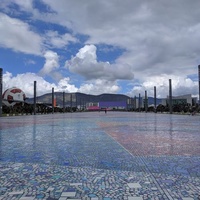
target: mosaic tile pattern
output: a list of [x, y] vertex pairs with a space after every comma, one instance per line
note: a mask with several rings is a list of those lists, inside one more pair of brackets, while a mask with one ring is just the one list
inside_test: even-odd
[[185, 116], [168, 115], [158, 114], [143, 114], [141, 115], [137, 114], [135, 119], [127, 119], [124, 121], [116, 120], [111, 123], [107, 121], [100, 122], [99, 124], [102, 128], [108, 134], [125, 147], [131, 154], [136, 155], [142, 156], [156, 155], [160, 156], [165, 155], [185, 155], [183, 156], [200, 155], [200, 130], [199, 117]]
[[200, 116], [183, 116], [143, 113], [122, 113], [114, 112], [102, 113], [96, 112], [94, 113], [75, 113], [33, 116], [28, 116], [0, 118], [0, 199], [10, 199], [31, 200], [35, 199], [62, 200], [66, 199], [93, 200], [113, 200], [117, 199], [122, 200], [153, 199], [181, 199], [185, 200], [194, 199], [200, 199], [200, 133]]
[[159, 173], [155, 174], [151, 174], [143, 172], [136, 172], [112, 170], [106, 170], [90, 168], [85, 168], [65, 167], [54, 165], [35, 164], [13, 163], [1, 163], [0, 167], [1, 171], [1, 185], [0, 189], [1, 199], [70, 199], [140, 199], [182, 199], [187, 198], [198, 199], [198, 190], [200, 186], [198, 178], [190, 177], [184, 177], [173, 175], [164, 175]]

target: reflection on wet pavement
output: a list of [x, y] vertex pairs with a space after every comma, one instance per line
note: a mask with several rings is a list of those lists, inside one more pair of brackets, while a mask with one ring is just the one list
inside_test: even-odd
[[199, 132], [200, 128], [200, 116], [189, 116], [146, 113], [110, 112], [106, 114], [102, 112], [94, 112], [90, 113], [72, 113], [48, 115], [25, 116], [0, 118], [0, 199], [75, 199], [102, 199], [106, 200], [111, 199], [184, 199], [198, 199], [200, 195], [200, 136]]

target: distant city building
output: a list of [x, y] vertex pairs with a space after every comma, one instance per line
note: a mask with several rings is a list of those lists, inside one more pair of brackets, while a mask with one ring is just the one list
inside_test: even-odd
[[113, 110], [117, 109], [118, 110], [122, 110], [127, 109], [127, 102], [125, 101], [116, 101], [108, 102], [104, 101], [106, 102], [92, 102], [86, 103], [86, 110], [105, 110], [105, 109], [109, 110]]
[[[102, 108], [117, 109], [125, 109], [130, 110], [139, 108], [139, 97], [130, 97], [125, 95], [119, 94], [109, 94], [93, 95], [81, 93], [65, 93], [65, 101], [64, 103], [65, 107], [76, 107], [79, 109], [93, 110], [97, 110]], [[191, 94], [185, 94], [187, 95], [175, 96], [172, 97], [172, 101], [173, 105], [178, 104], [186, 104], [195, 105], [197, 102], [197, 97], [193, 98]], [[52, 96], [50, 92], [49, 94], [45, 94], [37, 97], [37, 103], [39, 102], [45, 104], [52, 104]], [[61, 92], [55, 92], [56, 98], [56, 104], [59, 108], [63, 106], [63, 93]], [[168, 104], [168, 101], [169, 97], [165, 98], [157, 98], [156, 101], [156, 107], [160, 104], [164, 105], [164, 106]], [[147, 99], [148, 107], [153, 106], [154, 108], [154, 97], [147, 97]], [[141, 96], [140, 101], [140, 108], [144, 108], [144, 102], [145, 98]], [[30, 98], [25, 101], [28, 103], [33, 103], [33, 98]]]
[[99, 110], [100, 109], [99, 104], [98, 102], [88, 102], [90, 103], [86, 103], [86, 110], [91, 110], [89, 111], [94, 110]]
[[[185, 95], [177, 96], [173, 96], [172, 99], [172, 105], [184, 104], [188, 104], [193, 106], [194, 105], [197, 103], [197, 97], [192, 97], [192, 95], [191, 94], [187, 94]], [[167, 98], [162, 100], [162, 105], [164, 105], [164, 106], [168, 104], [169, 102], [169, 96], [167, 96]]]
[[116, 109], [121, 109], [119, 110], [123, 109], [127, 109], [127, 102], [125, 101], [111, 101], [113, 102], [109, 101], [111, 102], [99, 102], [99, 107], [102, 109], [106, 108], [109, 109], [113, 110]]

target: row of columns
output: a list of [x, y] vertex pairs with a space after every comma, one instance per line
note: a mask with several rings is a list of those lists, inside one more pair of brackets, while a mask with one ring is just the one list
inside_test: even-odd
[[[2, 115], [2, 88], [3, 83], [2, 79], [3, 75], [3, 70], [4, 69], [0, 68], [0, 118]], [[170, 115], [172, 112], [172, 86], [171, 79], [169, 79], [169, 103]], [[34, 116], [36, 113], [36, 81], [34, 81]], [[52, 111], [54, 114], [54, 88], [52, 88]], [[200, 64], [198, 67], [199, 86], [199, 103], [200, 101]], [[145, 110], [147, 113], [147, 91], [145, 91]], [[154, 86], [154, 103], [156, 109], [156, 86]], [[65, 94], [63, 91], [63, 110], [65, 107]], [[141, 107], [140, 102], [140, 93], [139, 96], [139, 112]], [[71, 107], [72, 105], [72, 95], [71, 97]], [[135, 99], [136, 101], [136, 96]]]
[[[169, 109], [171, 115], [172, 113], [172, 82], [170, 78], [169, 80]], [[147, 112], [148, 106], [148, 101], [147, 92], [145, 89], [145, 93], [144, 106], [145, 112]], [[154, 86], [154, 105], [155, 111], [156, 113], [157, 98], [156, 90], [156, 86]], [[141, 107], [141, 97], [139, 92], [139, 94], [138, 109], [140, 113]], [[134, 99], [135, 107], [136, 109], [136, 95]]]
[[[170, 78], [169, 80], [169, 106], [170, 114], [172, 114], [172, 82]], [[34, 81], [34, 115], [36, 115], [36, 81]], [[145, 112], [147, 112], [148, 106], [148, 101], [147, 92], [145, 89], [145, 99], [144, 104]], [[157, 98], [156, 93], [156, 86], [154, 86], [154, 99], [155, 113], [156, 111], [156, 103], [157, 105], [156, 98]], [[54, 113], [54, 88], [52, 88], [52, 113]], [[65, 104], [65, 92], [63, 92], [63, 110], [64, 112]], [[141, 105], [140, 99], [141, 99], [140, 94], [139, 93], [139, 101], [138, 105], [139, 111], [140, 113]], [[72, 96], [71, 94], [70, 99], [71, 105], [70, 105], [72, 109]], [[135, 95], [135, 101], [134, 101], [136, 104], [136, 97]], [[136, 108], [136, 105], [135, 106]]]
[[[36, 97], [37, 83], [38, 82], [34, 81], [34, 115], [36, 115]], [[52, 88], [52, 115], [54, 112], [54, 101], [55, 99], [54, 88]], [[65, 92], [63, 92], [63, 111], [64, 113], [65, 105]], [[70, 105], [72, 109], [72, 93], [70, 96]]]

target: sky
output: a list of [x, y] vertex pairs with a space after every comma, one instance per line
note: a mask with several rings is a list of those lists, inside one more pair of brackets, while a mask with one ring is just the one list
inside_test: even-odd
[[37, 81], [37, 96], [51, 92], [53, 87], [55, 92], [79, 92], [96, 95], [104, 93], [123, 94], [133, 97], [139, 95], [144, 96], [146, 90], [148, 96], [154, 96], [154, 86], [156, 86], [157, 98], [165, 98], [169, 93], [169, 79], [172, 79], [172, 92], [173, 96], [188, 94], [198, 98], [198, 66], [200, 62], [200, 11], [200, 1], [176, 0], [167, 1], [163, 0], [123, 0], [44, 0], [1, 0], [0, 7], [0, 66], [3, 70], [3, 91], [12, 87], [18, 87], [24, 91], [27, 97], [33, 97], [34, 81]]

